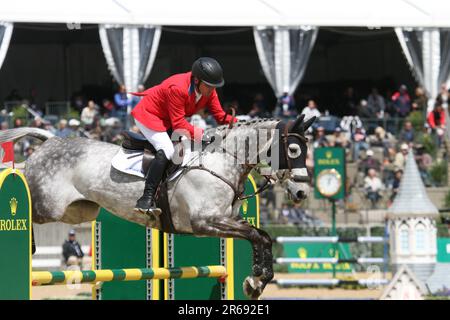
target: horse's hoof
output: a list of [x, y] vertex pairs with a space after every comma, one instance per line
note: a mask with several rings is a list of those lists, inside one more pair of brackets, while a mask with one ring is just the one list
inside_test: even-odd
[[243, 283], [243, 290], [245, 295], [249, 298], [253, 300], [257, 300], [262, 293], [262, 283], [258, 278], [252, 277], [248, 277], [247, 276]]

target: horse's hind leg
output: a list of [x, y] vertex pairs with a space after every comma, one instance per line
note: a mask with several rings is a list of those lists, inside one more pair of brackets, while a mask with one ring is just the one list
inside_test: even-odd
[[261, 295], [263, 290], [266, 285], [273, 277], [272, 265], [271, 240], [265, 233], [252, 226], [245, 220], [226, 217], [214, 217], [207, 220], [196, 221], [192, 223], [193, 230], [195, 235], [229, 238], [236, 238], [248, 240], [252, 244], [253, 255], [252, 277], [247, 277], [243, 284], [244, 293], [252, 299], [256, 299]]

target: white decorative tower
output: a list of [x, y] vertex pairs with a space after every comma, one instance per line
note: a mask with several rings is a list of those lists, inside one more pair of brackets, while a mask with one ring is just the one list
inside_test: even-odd
[[439, 216], [438, 210], [428, 197], [417, 167], [412, 151], [410, 150], [407, 158], [403, 176], [400, 185], [398, 194], [388, 212], [390, 238], [390, 257], [394, 273], [401, 265], [406, 264], [415, 274], [417, 278], [425, 282], [432, 273], [436, 264], [437, 244], [437, 232], [435, 219]]

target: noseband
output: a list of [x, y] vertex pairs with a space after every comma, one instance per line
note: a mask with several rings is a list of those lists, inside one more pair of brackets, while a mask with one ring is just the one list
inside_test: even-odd
[[[233, 206], [236, 200], [240, 200], [241, 201], [253, 197], [267, 189], [272, 183], [275, 179], [270, 175], [262, 175], [266, 180], [263, 185], [259, 188], [253, 193], [249, 195], [244, 196], [244, 190], [240, 191], [234, 186], [232, 182], [213, 171], [209, 169], [204, 167], [202, 163], [197, 166], [184, 166], [182, 174], [186, 174], [188, 171], [196, 169], [205, 171], [216, 177], [224, 182], [231, 187], [234, 192], [234, 197], [232, 203]], [[305, 143], [307, 143], [308, 139], [300, 134], [294, 133], [289, 133], [289, 128], [293, 121], [291, 119], [285, 126], [282, 135], [282, 140], [285, 152], [286, 159], [288, 166], [288, 172], [290, 176], [292, 169], [292, 165], [291, 160], [288, 155], [288, 137], [294, 136], [298, 138]], [[232, 114], [232, 120], [229, 125], [229, 129], [232, 129], [235, 116], [235, 108], [231, 106]], [[252, 169], [257, 165], [247, 165]], [[227, 153], [237, 159], [236, 155]], [[226, 114], [224, 118], [225, 121]], [[203, 151], [200, 153], [203, 154]]]

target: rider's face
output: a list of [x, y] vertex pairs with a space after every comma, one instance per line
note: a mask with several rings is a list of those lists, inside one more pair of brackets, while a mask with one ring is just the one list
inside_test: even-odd
[[208, 85], [202, 82], [201, 81], [198, 87], [199, 92], [203, 95], [201, 96], [209, 97], [213, 91], [214, 89], [214, 87]]

